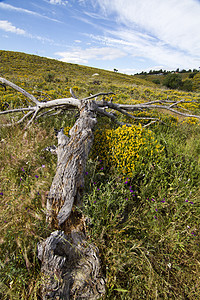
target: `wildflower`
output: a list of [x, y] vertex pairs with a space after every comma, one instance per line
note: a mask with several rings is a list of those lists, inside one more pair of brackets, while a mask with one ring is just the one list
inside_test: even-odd
[[45, 165], [43, 163], [42, 168], [45, 168]]
[[188, 202], [188, 199], [186, 199], [185, 202]]
[[158, 217], [154, 216], [155, 219], [158, 219], [156, 218]]
[[25, 172], [24, 168], [21, 168], [22, 171]]
[[0, 195], [3, 196], [3, 192], [1, 192]]
[[125, 199], [128, 201], [128, 198]]
[[189, 203], [193, 204], [195, 203], [191, 202]]
[[97, 182], [92, 183], [95, 185], [96, 183]]
[[155, 209], [157, 213], [157, 211], [159, 210]]
[[34, 176], [37, 178], [39, 178], [39, 176], [37, 175]]
[[97, 188], [98, 191], [101, 189]]
[[22, 179], [23, 178], [20, 178], [20, 182]]
[[167, 264], [168, 268], [172, 269], [171, 268], [171, 263], [169, 263]]
[[103, 168], [102, 166], [101, 170], [105, 169]]
[[85, 175], [88, 175], [88, 172], [85, 172]]
[[151, 201], [155, 202], [155, 201], [152, 197]]
[[95, 204], [96, 203], [96, 199], [93, 203]]
[[164, 199], [160, 202], [165, 203], [165, 200]]
[[195, 236], [195, 233], [193, 232], [190, 233]]

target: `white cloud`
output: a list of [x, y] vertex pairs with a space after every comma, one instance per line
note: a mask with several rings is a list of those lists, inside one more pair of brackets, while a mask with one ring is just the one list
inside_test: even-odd
[[55, 4], [64, 5], [68, 4], [68, 1], [64, 0], [66, 1], [62, 0], [49, 0], [49, 3], [52, 4], [57, 5]]
[[[46, 42], [50, 43], [51, 44], [55, 44], [53, 40], [51, 39], [45, 38], [47, 37], [42, 37], [38, 35], [33, 35], [29, 33], [22, 29], [18, 28], [15, 26], [10, 22], [6, 20], [0, 20], [0, 30], [7, 31], [5, 32], [10, 32], [18, 35], [22, 35], [28, 38], [34, 39], [38, 40], [43, 43]], [[7, 38], [9, 37], [7, 36], [6, 36]], [[62, 45], [57, 45], [60, 46]]]
[[25, 35], [26, 34], [25, 30], [18, 28], [13, 25], [8, 21], [4, 20], [0, 20], [0, 29], [1, 29], [7, 32], [10, 32], [21, 35]]
[[36, 12], [25, 9], [18, 7], [13, 6], [9, 4], [4, 3], [0, 3], [0, 8], [6, 10], [11, 10], [21, 13], [25, 13], [30, 15], [39, 17], [51, 20], [52, 21], [59, 22], [59, 23], [61, 22], [55, 19], [51, 18], [50, 18], [44, 15], [42, 15]]
[[122, 57], [126, 55], [124, 52], [119, 49], [108, 47], [104, 47], [100, 48], [96, 48], [78, 49], [72, 49], [71, 51], [63, 52], [58, 52], [54, 54], [61, 56], [61, 60], [65, 62], [69, 62], [81, 64], [85, 64], [89, 62], [88, 61], [93, 59], [98, 60], [113, 60]]
[[159, 0], [123, 0], [92, 0], [95, 9], [97, 1], [101, 9], [101, 13], [109, 20], [116, 22], [112, 30], [105, 30], [102, 39], [109, 46], [119, 47], [122, 51], [126, 51], [134, 56], [141, 56], [149, 58], [159, 64], [164, 64], [169, 66], [176, 65], [182, 65], [190, 67], [195, 64], [200, 64], [200, 36], [199, 32], [200, 24], [200, 2], [195, 0], [169, 0], [165, 1]]

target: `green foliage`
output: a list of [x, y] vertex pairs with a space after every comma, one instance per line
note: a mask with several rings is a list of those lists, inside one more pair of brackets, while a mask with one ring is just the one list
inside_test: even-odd
[[49, 73], [45, 74], [44, 78], [46, 82], [53, 82], [55, 78], [56, 74], [53, 72], [47, 72]]
[[160, 84], [160, 80], [158, 79], [153, 79], [152, 82], [156, 84]]
[[194, 76], [193, 81], [193, 90], [196, 91], [200, 91], [200, 73], [198, 73]]
[[[90, 161], [86, 175], [86, 183], [90, 188], [85, 195], [84, 206], [84, 212], [90, 219], [88, 231], [92, 241], [96, 243], [100, 250], [107, 284], [107, 299], [114, 299], [165, 299], [199, 299], [200, 291], [198, 287], [198, 277], [200, 273], [199, 267], [196, 268], [196, 262], [200, 260], [199, 250], [199, 220], [198, 216], [200, 212], [199, 199], [200, 167], [199, 160], [199, 144], [195, 147], [194, 137], [200, 138], [200, 133], [197, 125], [177, 125], [173, 126], [166, 128], [162, 125], [155, 127], [155, 132], [159, 140], [165, 147], [161, 160], [154, 164], [147, 164], [133, 177], [123, 179], [121, 176], [106, 175], [108, 171], [101, 160], [92, 166]], [[193, 149], [191, 154], [189, 149]]]
[[193, 90], [193, 82], [189, 79], [187, 79], [183, 81], [182, 84], [181, 89], [185, 91], [189, 91], [188, 92]]
[[[39, 283], [41, 279], [40, 266], [37, 256], [37, 242], [49, 235], [49, 231], [46, 226], [44, 209], [45, 209], [46, 192], [48, 192], [53, 176], [53, 170], [56, 166], [56, 160], [41, 150], [50, 143], [50, 137], [54, 133], [52, 128], [48, 132], [36, 124], [31, 127], [31, 130], [24, 132], [19, 126], [11, 130], [7, 128], [1, 128], [1, 142], [0, 146], [1, 168], [0, 174], [1, 184], [0, 196], [1, 200], [0, 205], [0, 216], [1, 234], [0, 253], [1, 261], [0, 276], [2, 285], [0, 288], [1, 299], [28, 299], [29, 296], [34, 297], [39, 291]], [[5, 293], [2, 293], [2, 287]], [[6, 293], [9, 298], [5, 297]]]
[[165, 78], [163, 82], [164, 85], [169, 88], [173, 89], [177, 89], [181, 87], [182, 87], [182, 80], [180, 74], [168, 74]]

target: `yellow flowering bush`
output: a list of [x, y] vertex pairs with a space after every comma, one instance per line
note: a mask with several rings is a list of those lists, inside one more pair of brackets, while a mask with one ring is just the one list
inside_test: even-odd
[[147, 164], [151, 161], [152, 164], [156, 164], [161, 157], [163, 152], [163, 149], [160, 144], [156, 140], [152, 131], [145, 129], [140, 125], [139, 126], [135, 125], [128, 127], [125, 125], [114, 130], [110, 129], [98, 130], [96, 131], [92, 155], [93, 158], [97, 157], [101, 160], [108, 166], [113, 166], [121, 174], [125, 177], [126, 176], [131, 177], [135, 173], [136, 173]]
[[188, 117], [190, 118], [187, 118], [182, 122], [185, 123], [194, 125], [199, 123], [198, 119], [193, 117]]

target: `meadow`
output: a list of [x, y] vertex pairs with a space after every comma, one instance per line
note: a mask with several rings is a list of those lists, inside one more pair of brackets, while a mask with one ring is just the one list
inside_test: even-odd
[[[160, 110], [143, 111], [133, 114], [139, 117], [155, 117], [162, 120], [146, 128], [142, 127], [148, 122], [144, 119], [130, 119], [119, 116], [120, 121], [132, 123], [132, 127], [118, 127], [105, 117], [98, 117], [93, 148], [92, 147], [85, 174], [85, 190], [82, 211], [89, 221], [87, 227], [88, 242], [93, 242], [99, 249], [106, 285], [105, 299], [169, 299], [192, 300], [200, 299], [200, 217], [200, 124], [197, 118], [185, 118]], [[59, 116], [39, 119], [25, 132], [23, 124], [13, 127], [0, 127], [0, 222], [1, 226], [0, 245], [0, 299], [40, 299], [40, 287], [42, 280], [39, 261], [37, 257], [37, 243], [48, 236], [50, 232], [45, 221], [46, 200], [56, 168], [56, 157], [42, 149], [56, 143], [54, 128], [64, 127], [66, 135], [77, 118], [77, 112], [70, 111]], [[195, 90], [191, 92], [167, 89], [162, 86], [138, 77], [48, 59], [16, 52], [0, 51], [0, 75], [20, 86], [42, 101], [65, 97], [70, 97], [70, 87], [79, 98], [100, 92], [114, 91], [113, 102], [129, 104], [160, 100], [180, 100], [185, 99], [188, 103], [180, 103], [180, 107], [184, 112], [189, 110], [194, 114], [200, 114], [200, 85], [195, 78]], [[27, 105], [27, 100], [19, 93], [8, 87], [0, 87], [0, 110]], [[1, 123], [9, 122], [13, 116], [1, 116]]]

